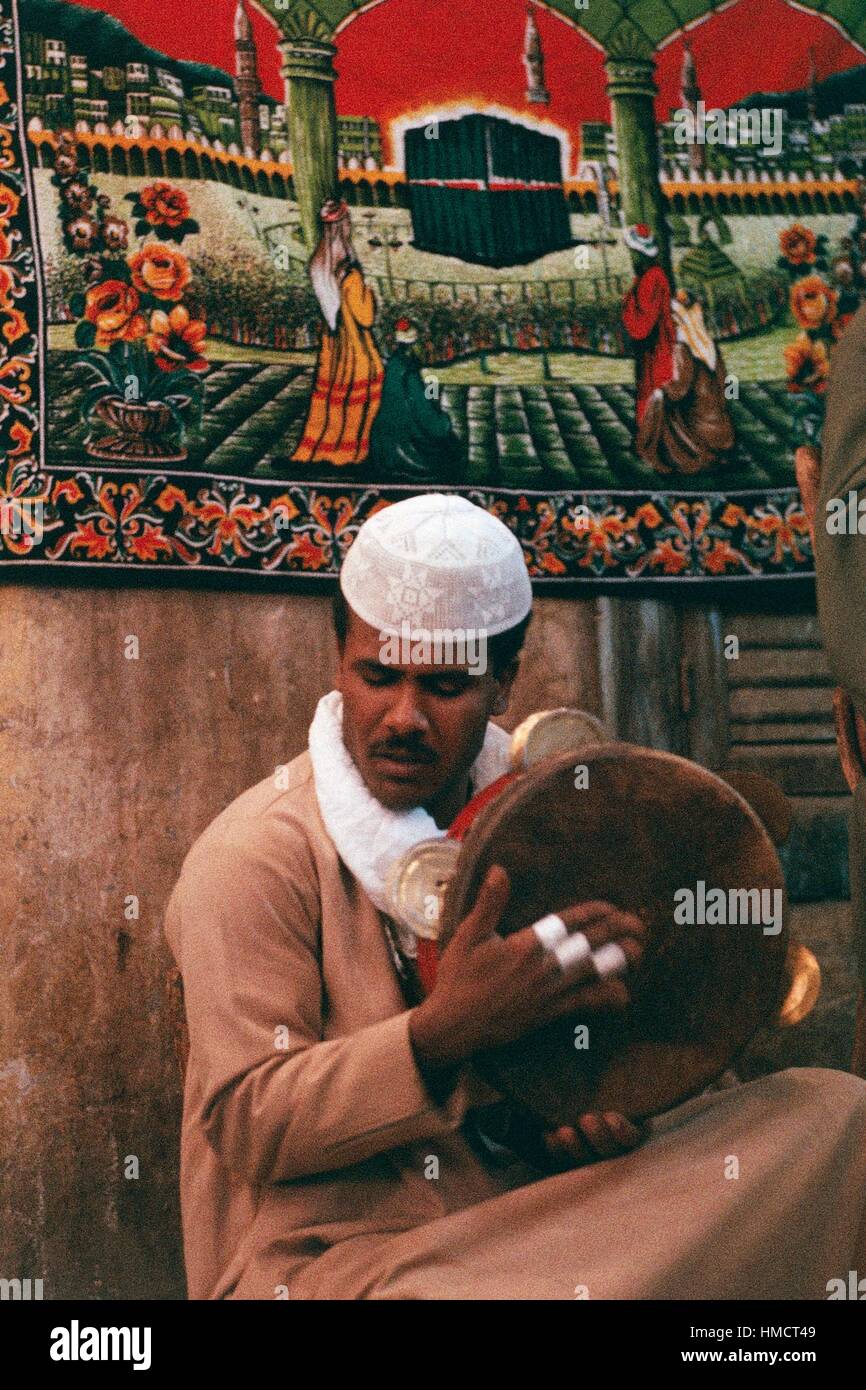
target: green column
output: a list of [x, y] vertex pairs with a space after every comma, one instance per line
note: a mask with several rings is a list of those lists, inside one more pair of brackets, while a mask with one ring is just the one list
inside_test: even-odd
[[314, 250], [321, 235], [320, 210], [326, 199], [336, 196], [338, 185], [337, 156], [337, 122], [334, 95], [335, 70], [332, 62], [337, 49], [323, 40], [285, 39], [278, 46], [284, 58], [281, 73], [285, 80], [289, 135], [296, 197], [299, 205], [301, 223], [309, 256]]
[[656, 91], [653, 59], [631, 55], [627, 57], [609, 56], [605, 64], [617, 149], [621, 206], [626, 224], [647, 223], [653, 230], [660, 252], [660, 262], [670, 277], [672, 272], [665, 203], [660, 184], [657, 133], [654, 111]]

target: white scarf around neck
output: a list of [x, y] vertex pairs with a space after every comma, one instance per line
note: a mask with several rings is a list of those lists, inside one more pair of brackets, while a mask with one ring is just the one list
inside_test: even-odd
[[[341, 859], [358, 880], [378, 910], [390, 913], [386, 889], [388, 872], [397, 859], [417, 842], [446, 835], [423, 806], [400, 812], [388, 809], [377, 800], [366, 786], [343, 740], [343, 699], [336, 689], [320, 699], [309, 732], [309, 748], [316, 794], [322, 819]], [[469, 773], [473, 795], [509, 770], [510, 734], [488, 722], [483, 746]], [[402, 924], [397, 923], [402, 945], [408, 954], [415, 955], [416, 939]]]

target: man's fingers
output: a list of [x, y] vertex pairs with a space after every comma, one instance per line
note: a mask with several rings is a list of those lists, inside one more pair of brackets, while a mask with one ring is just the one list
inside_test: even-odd
[[578, 1164], [587, 1162], [595, 1156], [595, 1152], [579, 1131], [570, 1126], [561, 1126], [554, 1130], [544, 1132], [542, 1136], [544, 1145], [549, 1155], [556, 1159], [565, 1157]]
[[586, 1114], [578, 1118], [578, 1128], [589, 1145], [602, 1157], [612, 1157], [630, 1150], [640, 1143], [644, 1135], [644, 1130], [633, 1124], [624, 1117], [613, 1112], [605, 1112], [601, 1114]]
[[[621, 972], [617, 970], [611, 973], [604, 970], [604, 954], [616, 946], [625, 958], [627, 971], [634, 969], [642, 957], [643, 947], [630, 937], [620, 937], [616, 942], [601, 946], [585, 955], [581, 950], [566, 958], [550, 952], [550, 962], [547, 966], [555, 996], [560, 996], [582, 986], [589, 988], [595, 985], [602, 973], [605, 982], [614, 983], [621, 978]], [[600, 963], [602, 971], [598, 969]]]
[[577, 1127], [563, 1126], [545, 1132], [542, 1137], [545, 1149], [553, 1160], [568, 1160], [575, 1164], [587, 1163], [595, 1158], [611, 1158], [626, 1153], [638, 1145], [647, 1135], [647, 1126], [634, 1124], [624, 1116], [613, 1112], [589, 1113], [579, 1117]]
[[453, 938], [465, 944], [477, 943], [492, 936], [500, 921], [509, 897], [510, 885], [507, 872], [500, 865], [493, 865], [487, 872], [479, 888], [475, 902]]
[[591, 937], [592, 933], [600, 930], [613, 929], [622, 934], [630, 934], [642, 940], [646, 932], [646, 926], [640, 917], [608, 902], [593, 900], [563, 909], [558, 914], [569, 931], [581, 930]]
[[[506, 938], [510, 950], [537, 956], [539, 944], [561, 969], [563, 976], [572, 982], [592, 978], [596, 972], [591, 954], [613, 942], [621, 948], [626, 957], [628, 968], [633, 968], [639, 961], [643, 952], [643, 925], [629, 914], [623, 914], [608, 908], [609, 915], [580, 930], [573, 930], [554, 943], [551, 934], [551, 944], [539, 939], [534, 924]], [[567, 914], [558, 914], [563, 922], [567, 922]]]
[[571, 1013], [620, 1012], [628, 1006], [631, 996], [625, 983], [619, 979], [586, 983], [569, 981], [564, 988], [551, 997], [539, 1020], [539, 1026]]

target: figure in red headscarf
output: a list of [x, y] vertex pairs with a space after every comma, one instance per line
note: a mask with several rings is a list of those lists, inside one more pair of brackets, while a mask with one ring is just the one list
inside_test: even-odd
[[668, 383], [674, 375], [674, 351], [675, 333], [671, 310], [672, 288], [666, 273], [658, 263], [658, 247], [650, 227], [645, 224], [637, 224], [624, 229], [624, 242], [631, 251], [636, 277], [622, 303], [622, 322], [632, 340], [635, 352], [637, 390], [636, 415], [639, 426], [652, 392]]

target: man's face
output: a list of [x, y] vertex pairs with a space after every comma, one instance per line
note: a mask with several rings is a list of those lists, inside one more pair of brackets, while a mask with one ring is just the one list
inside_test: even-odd
[[463, 803], [469, 769], [481, 749], [489, 716], [504, 711], [517, 665], [496, 677], [489, 668], [482, 674], [472, 674], [467, 665], [397, 665], [382, 661], [383, 641], [379, 632], [350, 611], [345, 642], [340, 654], [338, 687], [343, 697], [343, 731], [345, 744], [371, 793], [387, 808], [400, 811], [424, 805], [435, 816], [440, 810], [447, 824]]

